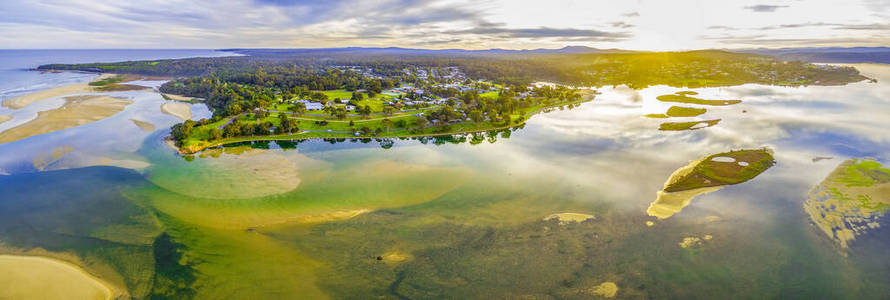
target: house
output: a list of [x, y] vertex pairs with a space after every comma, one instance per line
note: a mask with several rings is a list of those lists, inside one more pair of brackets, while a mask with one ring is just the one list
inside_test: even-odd
[[296, 100], [298, 101], [294, 101], [294, 103], [303, 103], [305, 106], [307, 110], [320, 110], [324, 107], [321, 103], [317, 102], [311, 102], [307, 100]]

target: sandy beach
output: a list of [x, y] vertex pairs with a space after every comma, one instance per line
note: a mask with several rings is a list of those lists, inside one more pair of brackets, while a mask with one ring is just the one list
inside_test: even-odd
[[0, 115], [0, 124], [1, 124], [8, 121], [12, 119], [12, 116], [8, 115]]
[[112, 299], [117, 296], [112, 288], [99, 279], [91, 275], [77, 266], [69, 263], [50, 258], [33, 256], [0, 255], [0, 279], [0, 286], [4, 287], [0, 292], [0, 299]]
[[6, 143], [45, 133], [53, 132], [86, 124], [107, 118], [123, 110], [132, 101], [104, 96], [76, 96], [65, 98], [66, 102], [63, 106], [57, 109], [47, 111], [39, 112], [35, 119], [13, 128], [0, 132], [0, 143]]
[[172, 102], [169, 102], [161, 105], [161, 111], [166, 114], [174, 116], [183, 120], [187, 120], [191, 119], [191, 109], [188, 104]]
[[188, 102], [199, 101], [203, 101], [203, 99], [173, 94], [161, 93], [162, 97], [168, 100], [181, 101]]
[[[13, 98], [5, 99], [2, 104], [5, 107], [12, 109], [20, 109], [34, 102], [43, 100], [55, 97], [73, 94], [94, 92], [97, 89], [87, 83], [77, 83], [79, 84], [74, 84], [62, 86]], [[93, 81], [105, 79], [114, 76], [116, 74], [103, 74]]]

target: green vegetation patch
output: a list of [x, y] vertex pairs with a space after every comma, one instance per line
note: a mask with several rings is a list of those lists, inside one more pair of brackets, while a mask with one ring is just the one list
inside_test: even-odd
[[671, 117], [665, 114], [647, 114], [643, 116], [647, 118], [668, 118]]
[[835, 178], [836, 182], [841, 183], [849, 187], [854, 187], [858, 186], [863, 187], [869, 187], [879, 183], [890, 182], [890, 170], [883, 168], [882, 164], [876, 161], [870, 160], [857, 160], [846, 165], [842, 172]]
[[673, 117], [693, 117], [701, 115], [705, 113], [707, 109], [692, 108], [688, 107], [672, 106], [667, 110], [667, 115]]
[[674, 93], [678, 95], [687, 96], [698, 95], [698, 92], [692, 91], [682, 91]]
[[659, 130], [664, 131], [674, 131], [693, 130], [705, 128], [717, 125], [721, 119], [717, 119], [713, 120], [700, 121], [686, 122], [668, 122], [660, 124]]
[[703, 105], [720, 106], [724, 106], [736, 104], [741, 103], [741, 100], [708, 100], [682, 95], [670, 94], [672, 95], [663, 95], [656, 97], [659, 101], [666, 102], [673, 102], [682, 103]]
[[831, 239], [844, 251], [860, 236], [881, 226], [883, 217], [890, 208], [890, 169], [884, 168], [878, 161], [863, 159], [851, 159], [842, 163], [824, 180], [810, 191], [809, 198], [803, 205], [805, 211], [810, 215], [810, 219]]
[[89, 83], [90, 86], [105, 86], [117, 83], [124, 81], [124, 76], [122, 76], [118, 75], [118, 76], [109, 77], [101, 80], [94, 81]]
[[775, 164], [771, 151], [767, 149], [756, 149], [754, 150], [739, 150], [709, 155], [697, 163], [689, 173], [667, 184], [664, 190], [666, 192], [676, 192], [701, 188], [736, 184], [751, 180]]

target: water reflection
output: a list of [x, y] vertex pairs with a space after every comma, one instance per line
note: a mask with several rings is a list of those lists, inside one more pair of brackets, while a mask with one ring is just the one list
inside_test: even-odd
[[[597, 99], [577, 108], [536, 115], [522, 129], [454, 136], [407, 139], [342, 139], [260, 142], [229, 146], [193, 156], [178, 156], [160, 140], [175, 119], [159, 112], [160, 97], [129, 91], [136, 102], [118, 116], [89, 125], [0, 146], [0, 167], [14, 174], [36, 171], [32, 160], [39, 154], [67, 144], [77, 152], [96, 153], [117, 159], [132, 158], [151, 163], [141, 174], [154, 184], [126, 192], [128, 199], [157, 208], [174, 240], [181, 241], [196, 275], [196, 294], [212, 296], [213, 287], [260, 297], [295, 291], [294, 277], [314, 291], [338, 297], [532, 297], [536, 296], [589, 297], [606, 281], [616, 284], [618, 298], [651, 297], [715, 298], [730, 294], [759, 299], [793, 294], [803, 297], [870, 297], [888, 294], [886, 270], [869, 269], [867, 263], [851, 265], [826, 243], [822, 231], [807, 224], [809, 217], [802, 206], [809, 190], [823, 180], [839, 162], [852, 157], [871, 156], [886, 164], [890, 147], [890, 96], [890, 66], [862, 66], [862, 72], [880, 81], [838, 87], [775, 87], [755, 85], [694, 89], [704, 99], [743, 99], [742, 104], [709, 108], [706, 117], [723, 119], [719, 125], [694, 131], [658, 132], [659, 121], [640, 116], [667, 110], [671, 104], [658, 101], [657, 96], [687, 90], [661, 86], [635, 91], [620, 87], [603, 89]], [[688, 162], [713, 153], [767, 146], [775, 150], [776, 166], [751, 181], [708, 192], [653, 226], [648, 210], [665, 179]], [[547, 217], [561, 212], [596, 217], [564, 224]], [[882, 231], [860, 240], [867, 249], [879, 249]], [[874, 262], [888, 261], [886, 253], [870, 251], [858, 258]], [[133, 124], [131, 118], [152, 123], [158, 130], [149, 134]]]

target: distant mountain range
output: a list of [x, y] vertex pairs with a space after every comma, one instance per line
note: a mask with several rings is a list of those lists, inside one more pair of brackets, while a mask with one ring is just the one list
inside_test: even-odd
[[582, 46], [568, 46], [558, 49], [525, 49], [521, 50], [501, 49], [470, 50], [462, 49], [416, 49], [395, 47], [377, 48], [355, 47], [331, 48], [304, 48], [282, 49], [218, 49], [221, 51], [226, 51], [249, 55], [261, 56], [264, 55], [285, 55], [317, 53], [337, 53], [341, 54], [346, 53], [384, 55], [486, 55], [513, 54], [581, 54], [604, 53], [629, 53], [635, 51], [615, 49], [601, 49]]
[[731, 50], [738, 52], [752, 53], [772, 56], [782, 60], [797, 60], [811, 62], [838, 63], [890, 63], [890, 47], [852, 47], [848, 48], [834, 47], [813, 47], [811, 48], [792, 48], [770, 49], [757, 49]]

